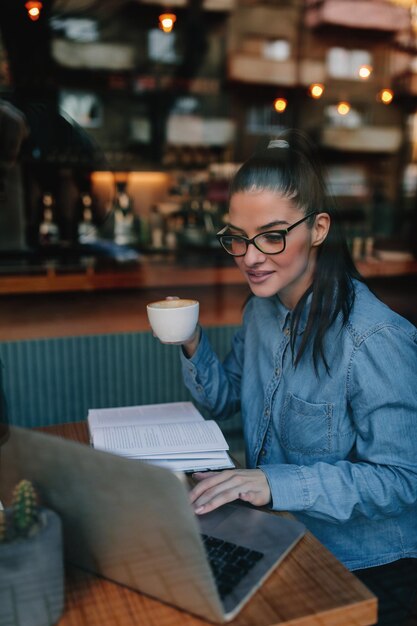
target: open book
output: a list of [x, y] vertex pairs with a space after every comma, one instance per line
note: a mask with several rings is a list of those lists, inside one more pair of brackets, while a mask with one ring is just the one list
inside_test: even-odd
[[227, 451], [229, 447], [219, 427], [215, 421], [206, 420], [191, 402], [175, 402], [170, 403], [99, 409], [89, 409], [87, 420], [92, 444], [95, 448], [131, 458], [142, 460], [177, 471], [198, 471], [235, 467]]

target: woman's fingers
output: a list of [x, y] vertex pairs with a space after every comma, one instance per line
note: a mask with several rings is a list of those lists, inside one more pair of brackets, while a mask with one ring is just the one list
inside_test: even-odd
[[230, 474], [234, 473], [229, 470], [219, 472], [214, 471], [206, 472], [198, 472], [193, 474], [193, 478], [199, 482], [190, 492], [190, 499], [192, 504], [196, 500], [210, 488], [214, 488], [218, 485], [229, 479]]
[[265, 505], [269, 503], [271, 495], [267, 479], [261, 470], [258, 469], [254, 470], [229, 470], [221, 472], [212, 472], [196, 474], [194, 476], [200, 482], [190, 491], [190, 500], [194, 507], [195, 513], [200, 514], [209, 512], [222, 505], [237, 499], [241, 499], [257, 506]]
[[199, 515], [202, 514], [207, 513], [225, 504], [232, 502], [238, 498], [238, 491], [237, 493], [234, 487], [230, 489], [225, 489], [221, 491], [216, 494], [212, 494], [209, 500], [200, 504], [197, 500], [195, 504], [194, 512]]

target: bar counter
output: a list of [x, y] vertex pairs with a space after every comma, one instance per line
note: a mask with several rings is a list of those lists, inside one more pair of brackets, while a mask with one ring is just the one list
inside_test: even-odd
[[[183, 260], [161, 256], [157, 257], [144, 257], [139, 263], [130, 267], [108, 268], [97, 271], [92, 268], [77, 272], [63, 272], [53, 269], [47, 274], [25, 275], [0, 275], [0, 341], [6, 341], [107, 333], [148, 331], [149, 326], [146, 314], [146, 303], [171, 295], [197, 299], [200, 303], [200, 323], [205, 326], [218, 326], [240, 324], [242, 308], [249, 293], [249, 288], [237, 267], [228, 259], [217, 265], [208, 254], [205, 258], [187, 255]], [[359, 270], [369, 281], [376, 294], [391, 307], [412, 320], [417, 320], [417, 292], [416, 286], [417, 261], [398, 261], [392, 262], [372, 260], [357, 262]]]
[[[185, 262], [178, 261], [174, 256], [156, 256], [143, 256], [138, 263], [114, 265], [101, 268], [91, 264], [76, 270], [51, 263], [46, 263], [31, 273], [3, 273], [0, 277], [0, 294], [43, 293], [123, 289], [141, 289], [161, 287], [244, 284], [245, 280], [236, 266], [231, 262], [218, 264], [215, 256], [213, 264], [205, 255], [197, 255], [193, 264], [193, 256], [188, 255]], [[417, 260], [393, 261], [382, 261], [373, 258], [357, 261], [357, 267], [363, 276], [393, 276], [411, 274], [417, 274]]]

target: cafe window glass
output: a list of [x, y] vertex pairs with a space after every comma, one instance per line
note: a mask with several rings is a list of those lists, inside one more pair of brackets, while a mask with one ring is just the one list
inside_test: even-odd
[[284, 61], [289, 59], [290, 55], [290, 44], [287, 40], [281, 39], [266, 41], [263, 45], [262, 53], [264, 58], [277, 61]]
[[360, 80], [359, 71], [360, 67], [364, 65], [372, 65], [372, 56], [369, 51], [356, 49], [348, 49], [340, 47], [331, 47], [327, 53], [326, 64], [329, 77], [339, 79]]
[[359, 110], [354, 108], [350, 108], [349, 112], [344, 115], [339, 114], [337, 103], [326, 107], [325, 114], [327, 126], [349, 128], [353, 129], [358, 128], [362, 126], [364, 121], [363, 114]]

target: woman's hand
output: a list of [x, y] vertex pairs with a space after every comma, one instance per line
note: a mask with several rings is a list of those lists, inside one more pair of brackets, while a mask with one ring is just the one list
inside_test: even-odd
[[188, 340], [182, 342], [182, 346], [185, 353], [188, 358], [191, 358], [197, 349], [200, 339], [200, 327], [197, 325], [193, 334]]
[[239, 499], [257, 506], [261, 506], [266, 505], [270, 502], [271, 494], [268, 482], [264, 473], [259, 469], [242, 470], [227, 470], [219, 472], [202, 472], [193, 474], [193, 476], [199, 483], [190, 491], [190, 498], [191, 502], [194, 506], [194, 512], [200, 515], [211, 511], [226, 503]]

